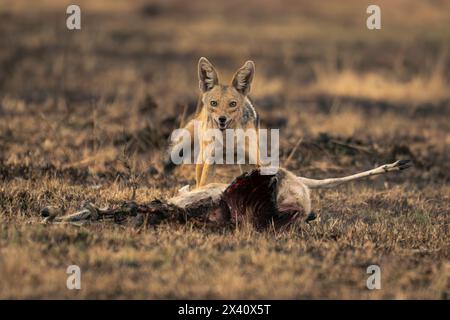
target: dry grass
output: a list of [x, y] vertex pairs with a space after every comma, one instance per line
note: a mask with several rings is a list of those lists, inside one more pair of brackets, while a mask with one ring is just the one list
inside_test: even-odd
[[316, 94], [326, 94], [334, 96], [342, 96], [360, 98], [379, 101], [387, 101], [395, 103], [402, 103], [406, 102], [411, 104], [430, 103], [444, 101], [448, 101], [450, 97], [449, 86], [443, 74], [436, 74], [429, 77], [418, 76], [406, 81], [402, 82], [398, 80], [382, 76], [376, 73], [359, 74], [352, 70], [346, 70], [336, 73], [325, 72], [320, 74], [317, 81], [311, 90]]
[[[450, 156], [449, 57], [446, 53], [450, 32], [449, 1], [381, 1], [383, 28], [379, 33], [365, 30], [365, 3], [356, 0], [324, 5], [308, 1], [229, 1], [220, 3], [198, 0], [187, 6], [184, 1], [80, 1], [83, 13], [82, 32], [68, 32], [64, 22], [65, 2], [50, 0], [35, 3], [5, 0], [0, 11], [0, 225], [0, 298], [404, 298], [449, 299], [450, 271], [448, 227], [450, 211]], [[208, 56], [226, 80], [248, 58], [255, 60], [257, 72], [252, 94], [265, 126], [280, 128], [282, 162], [292, 153], [288, 168], [304, 176], [323, 177], [347, 174], [398, 158], [411, 158], [416, 166], [403, 174], [385, 176], [313, 194], [313, 207], [320, 217], [315, 222], [286, 233], [256, 232], [248, 228], [233, 231], [164, 225], [155, 230], [137, 232], [129, 227], [101, 224], [82, 227], [40, 224], [39, 210], [49, 204], [76, 210], [85, 199], [101, 206], [113, 206], [133, 197], [142, 202], [175, 194], [178, 188], [193, 181], [192, 167], [179, 168], [172, 177], [161, 173], [161, 157], [169, 134], [182, 120], [183, 110], [194, 111], [197, 97], [196, 63], [199, 56]], [[82, 268], [82, 291], [67, 291], [65, 269], [72, 263]], [[382, 271], [382, 290], [370, 291], [365, 288], [367, 265], [379, 264]]]

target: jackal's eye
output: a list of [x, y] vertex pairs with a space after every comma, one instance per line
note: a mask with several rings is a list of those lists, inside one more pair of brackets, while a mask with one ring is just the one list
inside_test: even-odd
[[230, 107], [236, 107], [237, 106], [237, 102], [235, 101], [231, 101], [229, 104]]
[[212, 107], [216, 107], [218, 104], [218, 102], [214, 100], [212, 100], [211, 102], [210, 100], [210, 104]]

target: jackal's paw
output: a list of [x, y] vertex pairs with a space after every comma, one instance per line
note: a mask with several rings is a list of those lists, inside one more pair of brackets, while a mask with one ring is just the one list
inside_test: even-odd
[[386, 165], [384, 168], [386, 171], [403, 170], [408, 168], [412, 166], [412, 161], [410, 160], [399, 160], [391, 164]]

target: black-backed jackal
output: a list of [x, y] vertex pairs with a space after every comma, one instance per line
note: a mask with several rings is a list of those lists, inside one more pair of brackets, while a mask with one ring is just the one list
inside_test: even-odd
[[[253, 132], [253, 135], [247, 135], [245, 141], [232, 141], [235, 148], [233, 155], [237, 148], [243, 147], [248, 163], [258, 167], [260, 163], [259, 146], [259, 117], [248, 97], [255, 71], [255, 64], [251, 61], [247, 61], [235, 74], [230, 85], [220, 84], [217, 72], [214, 67], [205, 57], [199, 58], [198, 67], [199, 86], [201, 93], [200, 100], [194, 118], [190, 120], [184, 128], [189, 134], [191, 138], [188, 142], [191, 148], [197, 141], [199, 146], [198, 154], [195, 159], [196, 167], [196, 186], [200, 187], [212, 181], [215, 174], [215, 163], [212, 159], [214, 158], [215, 147], [211, 148], [211, 141], [213, 137], [206, 133], [212, 131], [221, 136], [221, 144], [219, 148], [226, 149], [227, 143], [227, 132], [240, 130], [246, 132]], [[172, 159], [166, 159], [165, 168], [166, 173], [174, 167]], [[169, 157], [174, 151], [173, 144], [169, 150]]]

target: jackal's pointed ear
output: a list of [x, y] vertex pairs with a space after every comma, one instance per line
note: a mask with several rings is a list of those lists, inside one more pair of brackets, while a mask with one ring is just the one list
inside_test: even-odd
[[201, 91], [204, 92], [211, 90], [214, 86], [218, 84], [218, 77], [215, 69], [211, 63], [204, 57], [199, 58], [198, 66], [199, 86]]
[[253, 61], [247, 61], [236, 73], [233, 78], [232, 83], [233, 87], [238, 91], [244, 95], [247, 95], [250, 91], [252, 81], [254, 76], [255, 70], [255, 66]]

